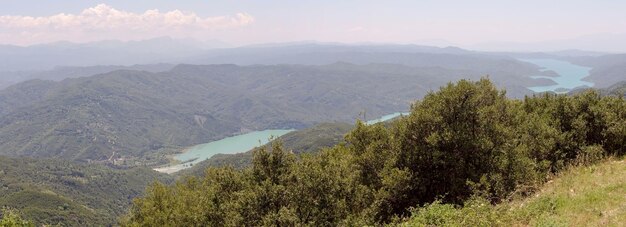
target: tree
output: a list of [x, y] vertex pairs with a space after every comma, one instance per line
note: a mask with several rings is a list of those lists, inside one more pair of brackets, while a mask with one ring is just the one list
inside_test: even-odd
[[516, 112], [511, 109], [512, 104], [506, 99], [504, 91], [498, 91], [488, 79], [482, 79], [476, 83], [462, 80], [455, 84], [449, 84], [436, 93], [431, 93], [413, 106], [412, 112], [404, 121], [405, 127], [400, 128], [399, 137], [399, 147], [398, 168], [411, 170], [413, 183], [410, 193], [414, 195], [409, 203], [418, 204], [433, 202], [437, 197], [442, 196], [444, 202], [461, 203], [473, 193], [467, 182], [480, 185], [499, 195], [513, 186], [500, 180], [507, 177], [503, 168], [510, 168], [513, 161], [510, 153], [514, 147], [514, 116]]

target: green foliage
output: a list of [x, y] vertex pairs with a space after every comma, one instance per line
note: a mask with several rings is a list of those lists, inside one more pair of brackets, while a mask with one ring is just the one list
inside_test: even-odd
[[479, 226], [504, 226], [504, 222], [507, 218], [504, 212], [493, 207], [488, 200], [478, 197], [467, 200], [463, 206], [458, 206], [451, 204], [445, 204], [438, 200], [417, 209], [412, 209], [412, 214], [410, 218], [399, 225], [400, 226]]
[[1, 217], [0, 222], [0, 227], [33, 227], [35, 226], [32, 222], [22, 219], [20, 215], [15, 210], [5, 209], [7, 208], [1, 210], [3, 211], [0, 214]]
[[459, 203], [472, 194], [472, 189], [466, 186], [468, 182], [481, 184], [485, 188], [489, 188], [495, 195], [500, 197], [515, 186], [518, 171], [525, 171], [517, 168], [528, 168], [519, 163], [524, 161], [513, 150], [514, 146], [511, 142], [514, 138], [514, 125], [515, 107], [510, 105], [503, 92], [498, 92], [488, 80], [482, 80], [476, 83], [461, 80], [457, 85], [450, 84], [439, 92], [428, 95], [423, 101], [414, 105], [411, 115], [402, 123], [406, 123], [399, 132], [399, 156], [396, 167], [401, 169], [406, 168], [415, 173], [411, 193], [418, 194], [410, 204], [429, 202], [439, 195], [447, 195], [443, 201]]
[[117, 217], [125, 213], [130, 206], [133, 198], [141, 195], [149, 183], [156, 180], [167, 182], [171, 181], [170, 176], [158, 173], [148, 168], [114, 169], [102, 165], [94, 164], [88, 165], [75, 163], [68, 161], [24, 158], [10, 158], [0, 156], [0, 207], [8, 207], [19, 210], [22, 216], [37, 225], [48, 224], [60, 224], [67, 226], [108, 225], [116, 223]]
[[549, 176], [570, 166], [594, 163], [606, 156], [624, 154], [623, 122], [626, 118], [622, 98], [601, 96], [592, 91], [573, 96], [544, 94], [520, 100], [510, 100], [486, 78], [476, 82], [462, 80], [429, 94], [420, 102], [414, 104], [410, 115], [399, 119], [390, 125], [380, 124], [368, 125], [358, 122], [352, 131], [346, 135], [345, 142], [314, 155], [304, 155], [298, 158], [277, 142], [255, 151], [251, 166], [238, 170], [231, 168], [208, 168], [203, 179], [187, 178], [170, 187], [159, 184], [152, 186], [145, 197], [137, 200], [122, 225], [222, 225], [235, 226], [282, 225], [377, 225], [393, 222], [412, 215], [412, 221], [417, 225], [488, 226], [505, 224], [507, 216], [500, 217], [503, 211], [493, 208], [491, 204], [506, 201], [516, 195], [528, 195]]

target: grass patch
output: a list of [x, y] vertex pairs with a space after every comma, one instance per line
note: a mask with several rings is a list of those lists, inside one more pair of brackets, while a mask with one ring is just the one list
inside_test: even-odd
[[611, 158], [594, 165], [573, 167], [566, 170], [543, 185], [540, 191], [529, 197], [515, 200], [494, 206], [490, 205], [484, 205], [485, 201], [480, 198], [469, 200], [462, 208], [436, 202], [414, 210], [412, 216], [400, 224], [400, 226], [623, 226], [626, 221], [626, 160], [622, 158]]

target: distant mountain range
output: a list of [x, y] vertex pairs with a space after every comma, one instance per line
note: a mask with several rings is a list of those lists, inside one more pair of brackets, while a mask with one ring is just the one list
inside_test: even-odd
[[261, 44], [238, 47], [232, 47], [218, 41], [206, 42], [162, 37], [148, 40], [123, 42], [114, 40], [85, 43], [60, 42], [23, 47], [7, 45], [0, 45], [0, 89], [25, 80], [33, 79], [57, 80], [105, 73], [120, 69], [143, 70], [153, 72], [165, 71], [177, 64], [226, 64], [249, 65], [263, 64], [267, 65], [282, 64], [323, 65], [344, 62], [356, 64], [385, 63], [419, 67], [439, 67], [451, 69], [480, 71], [486, 74], [494, 74], [501, 71], [513, 71], [531, 76], [534, 71], [531, 67], [515, 60], [515, 58], [554, 58], [568, 60], [578, 59], [577, 64], [581, 61], [604, 57], [606, 53], [576, 50], [569, 50], [545, 52], [488, 52], [467, 50], [456, 47], [439, 47], [415, 45], [385, 44], [355, 44], [327, 43], [310, 41], [302, 42]]
[[0, 89], [25, 80], [32, 79], [58, 80], [109, 72], [120, 69], [144, 70], [154, 72], [165, 71], [177, 64], [236, 64], [241, 65], [278, 64], [322, 65], [343, 62], [358, 64], [380, 63], [397, 64], [420, 67], [439, 67], [451, 69], [465, 69], [485, 71], [500, 71], [504, 68], [512, 68], [521, 73], [529, 73], [531, 68], [507, 56], [476, 52], [453, 47], [444, 48], [414, 45], [376, 44], [363, 44], [355, 45], [349, 44], [312, 42], [263, 44], [231, 48], [217, 48], [225, 45], [209, 45], [191, 40], [179, 40], [165, 37], [148, 40], [127, 42], [115, 41], [105, 41], [81, 44], [65, 42], [61, 42], [22, 47], [16, 46], [0, 45]]
[[[380, 53], [420, 53], [443, 54], [469, 54], [473, 52], [453, 47], [443, 48], [413, 45], [394, 45], [390, 44], [370, 45], [354, 45], [334, 43], [303, 42], [293, 43], [260, 44], [233, 48], [226, 44], [216, 41], [209, 43], [183, 39], [174, 39], [167, 37], [161, 37], [152, 39], [126, 42], [113, 40], [83, 43], [59, 42], [27, 46], [0, 45], [0, 71], [36, 71], [51, 70], [56, 67], [63, 66], [125, 65], [169, 63], [214, 64], [220, 63], [241, 64], [262, 64], [261, 59], [255, 57], [272, 57], [275, 61], [287, 56], [311, 53], [328, 53], [351, 52]], [[223, 56], [247, 56], [237, 62], [224, 59], [215, 59]], [[299, 64], [316, 64], [307, 62], [299, 62]], [[290, 63], [285, 60], [278, 63]]]

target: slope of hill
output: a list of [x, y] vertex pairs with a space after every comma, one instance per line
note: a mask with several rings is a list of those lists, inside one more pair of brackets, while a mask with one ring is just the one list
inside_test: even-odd
[[620, 81], [626, 81], [626, 60], [622, 63], [621, 63], [605, 67], [595, 68], [591, 71], [589, 76], [584, 79], [595, 82], [597, 87], [606, 87], [611, 85]]
[[594, 165], [574, 167], [566, 170], [539, 188], [538, 192], [528, 197], [516, 199], [509, 202], [494, 206], [479, 200], [469, 202], [462, 208], [436, 203], [414, 211], [413, 216], [398, 226], [531, 226], [622, 226], [626, 221], [626, 168], [626, 160], [621, 159], [610, 159]]
[[626, 81], [623, 81], [610, 86], [604, 89], [600, 89], [601, 93], [609, 95], [622, 96], [626, 98]]
[[[607, 95], [618, 96], [626, 97], [626, 81], [622, 81], [609, 86], [605, 88], [597, 89], [593, 89], [597, 91], [602, 95]], [[570, 95], [577, 94], [581, 93], [587, 90], [589, 90], [589, 88], [582, 88], [580, 89], [576, 89], [569, 92]]]
[[607, 55], [592, 57], [571, 57], [567, 59], [576, 64], [592, 67], [592, 69], [589, 76], [584, 79], [588, 81], [594, 82], [596, 87], [604, 88], [621, 81], [626, 81], [626, 54], [610, 54], [612, 55]]
[[28, 106], [38, 101], [42, 100], [50, 88], [51, 89], [56, 84], [52, 81], [36, 80], [30, 80], [15, 86], [11, 86], [5, 89], [0, 90], [0, 115], [8, 113], [16, 109], [23, 107]]
[[[2, 117], [0, 121], [0, 154], [21, 156], [54, 157], [85, 161], [90, 160], [101, 161], [114, 160], [131, 165], [144, 164], [153, 165], [165, 160], [165, 154], [189, 146], [219, 139], [238, 133], [253, 130], [276, 128], [303, 128], [322, 122], [336, 121], [353, 122], [360, 112], [365, 111], [369, 114], [378, 115], [405, 110], [413, 100], [450, 81], [462, 78], [477, 79], [482, 75], [478, 72], [437, 68], [420, 68], [395, 65], [358, 65], [340, 63], [324, 66], [299, 66], [293, 65], [259, 66], [214, 65], [208, 66], [180, 65], [167, 72], [157, 73], [123, 70], [95, 76], [64, 80], [52, 83], [43, 81], [22, 83], [8, 88], [18, 92], [1, 92], [0, 99]], [[529, 93], [524, 87], [532, 85], [535, 81], [516, 72], [504, 71], [491, 77], [497, 83], [517, 92], [517, 96]], [[35, 89], [39, 86], [45, 89]]]
[[626, 223], [626, 176], [626, 161], [622, 158], [614, 160], [608, 160], [593, 166], [572, 168], [566, 171], [553, 180], [545, 184], [537, 194], [528, 198], [511, 202], [509, 206], [514, 207], [514, 223], [525, 224], [533, 226], [539, 226], [545, 224], [560, 224], [570, 226], [616, 226]]
[[0, 207], [8, 207], [19, 210], [25, 219], [35, 221], [38, 225], [63, 223], [63, 225], [80, 226], [110, 225], [115, 224], [118, 216], [126, 212], [133, 198], [142, 194], [146, 186], [156, 180], [170, 182], [170, 177], [147, 168], [115, 169], [100, 165], [85, 165], [73, 163], [68, 161], [21, 158], [11, 158], [0, 156]]

